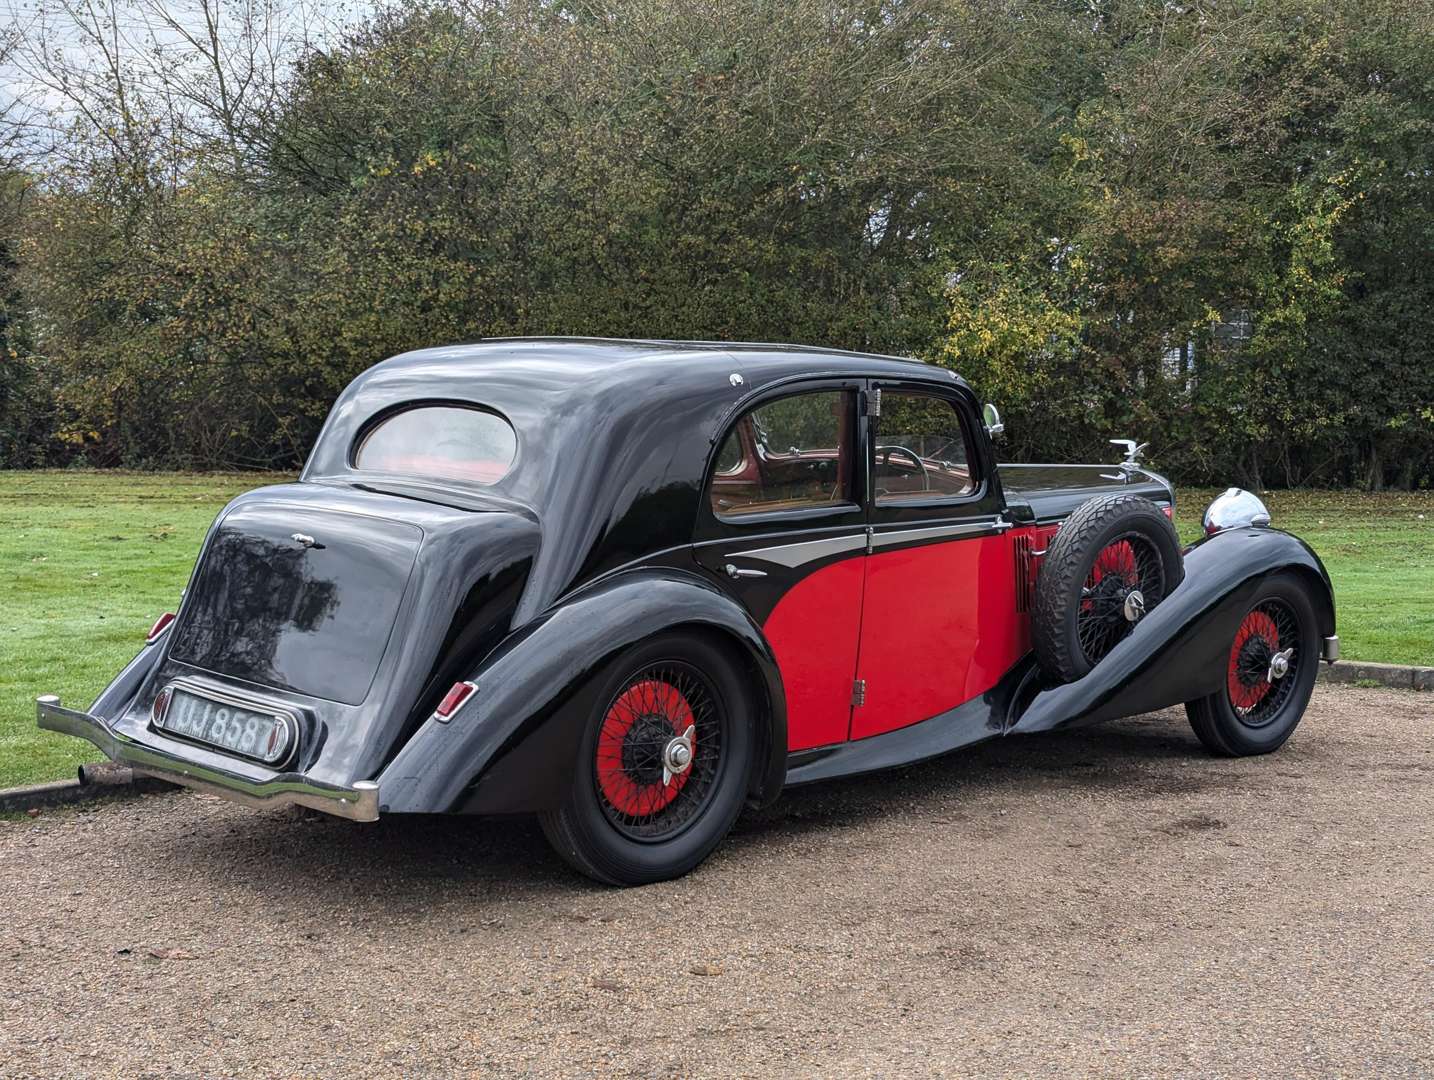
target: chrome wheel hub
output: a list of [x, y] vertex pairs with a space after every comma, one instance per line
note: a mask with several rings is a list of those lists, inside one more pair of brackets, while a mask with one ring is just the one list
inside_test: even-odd
[[1146, 606], [1143, 594], [1139, 589], [1131, 589], [1127, 594], [1123, 604], [1122, 611], [1126, 620], [1133, 623], [1143, 617], [1146, 612]]
[[1289, 672], [1290, 662], [1294, 652], [1293, 647], [1275, 653], [1271, 656], [1266, 677], [1268, 682], [1273, 683], [1283, 678]]
[[689, 726], [683, 734], [670, 740], [664, 749], [662, 757], [663, 765], [663, 774], [662, 781], [664, 785], [669, 784], [673, 777], [684, 772], [691, 766], [693, 755], [693, 737], [696, 726]]

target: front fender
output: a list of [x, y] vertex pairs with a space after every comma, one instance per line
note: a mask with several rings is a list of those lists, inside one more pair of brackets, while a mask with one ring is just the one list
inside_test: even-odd
[[1265, 577], [1292, 568], [1308, 581], [1323, 636], [1334, 635], [1334, 600], [1328, 574], [1313, 550], [1296, 536], [1266, 527], [1248, 527], [1224, 531], [1199, 542], [1186, 552], [1184, 581], [1086, 676], [1071, 683], [1037, 691], [1010, 730], [1029, 733], [1148, 712], [1204, 697], [1221, 689], [1227, 676], [1227, 656], [1237, 629]]
[[480, 689], [446, 724], [431, 717], [420, 726], [379, 777], [381, 812], [501, 812], [549, 809], [560, 805], [571, 786], [576, 740], [601, 703], [594, 700], [594, 677], [623, 650], [664, 630], [697, 627], [726, 637], [741, 655], [765, 698], [767, 739], [760, 741], [750, 794], [760, 802], [774, 798], [784, 783], [787, 739], [785, 701], [775, 659], [761, 631], [739, 604], [697, 574], [670, 568], [646, 568], [621, 573], [585, 589], [506, 639], [469, 677]]

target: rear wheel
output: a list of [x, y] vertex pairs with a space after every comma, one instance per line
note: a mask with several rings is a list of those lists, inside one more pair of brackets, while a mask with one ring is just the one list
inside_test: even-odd
[[572, 790], [563, 807], [539, 817], [546, 836], [556, 851], [578, 871], [608, 884], [636, 885], [683, 875], [704, 860], [728, 833], [744, 802], [751, 757], [751, 710], [737, 670], [724, 649], [698, 634], [672, 634], [632, 647], [608, 668], [597, 696], [601, 708], [584, 729]]
[[1228, 655], [1225, 685], [1215, 693], [1186, 705], [1187, 715], [1198, 738], [1210, 751], [1223, 756], [1244, 756], [1274, 751], [1290, 737], [1303, 715], [1313, 690], [1319, 653], [1317, 616], [1303, 583], [1291, 574], [1278, 574], [1263, 583], [1253, 603], [1239, 624]]

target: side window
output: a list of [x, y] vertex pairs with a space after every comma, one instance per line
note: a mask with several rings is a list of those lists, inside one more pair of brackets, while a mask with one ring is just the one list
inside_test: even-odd
[[874, 450], [874, 484], [877, 505], [968, 496], [977, 488], [968, 464], [966, 439], [960, 414], [949, 400], [930, 394], [886, 390], [882, 392], [881, 414], [877, 422]]
[[729, 430], [719, 451], [709, 493], [713, 513], [724, 517], [834, 505], [850, 501], [849, 464], [854, 417], [854, 394], [849, 391], [818, 391], [798, 394], [761, 405], [740, 417]]

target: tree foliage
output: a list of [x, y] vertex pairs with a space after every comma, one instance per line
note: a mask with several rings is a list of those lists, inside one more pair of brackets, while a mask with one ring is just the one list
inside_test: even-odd
[[1030, 0], [524, 0], [391, 4], [335, 38], [292, 39], [289, 59], [261, 63], [274, 12], [251, 5], [226, 54], [221, 35], [192, 38], [177, 59], [149, 69], [119, 48], [84, 79], [46, 68], [72, 100], [59, 141], [7, 174], [27, 192], [23, 212], [0, 220], [0, 330], [17, 341], [0, 384], [0, 461], [289, 466], [301, 459], [336, 392], [359, 370], [405, 348], [492, 335], [546, 333], [794, 341], [918, 355], [957, 368], [1008, 411], [1011, 457], [1088, 457], [1116, 434], [1155, 439], [1161, 465], [1185, 480], [1426, 485], [1434, 472], [1434, 367], [1424, 358], [1434, 231], [1434, 61], [1429, 0], [1246, 0], [1240, 3]]

